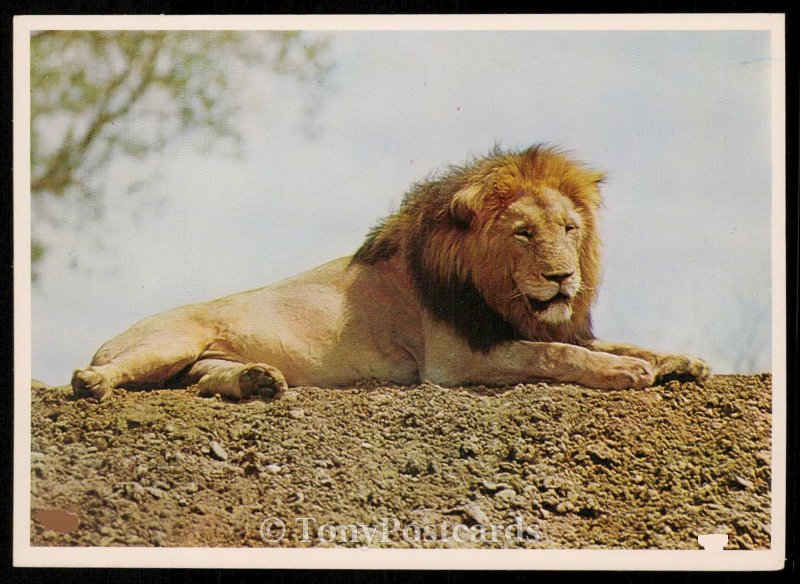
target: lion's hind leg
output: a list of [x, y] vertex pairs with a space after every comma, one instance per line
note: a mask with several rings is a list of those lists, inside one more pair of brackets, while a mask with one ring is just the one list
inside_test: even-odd
[[100, 400], [108, 399], [116, 387], [135, 386], [144, 387], [165, 386], [170, 379], [192, 364], [198, 357], [199, 351], [178, 354], [174, 351], [161, 352], [150, 350], [139, 350], [123, 354], [107, 362], [95, 359], [91, 366], [74, 371], [71, 382], [74, 396], [79, 398], [90, 397]]
[[261, 363], [241, 363], [219, 359], [200, 359], [186, 372], [186, 378], [189, 383], [197, 383], [201, 395], [212, 395], [218, 393], [226, 397], [237, 400], [256, 396], [271, 399], [278, 399], [287, 388], [287, 384], [283, 375], [277, 368]]
[[200, 356], [213, 337], [213, 332], [187, 318], [161, 319], [146, 320], [104, 344], [98, 351], [89, 366], [75, 371], [71, 381], [75, 397], [93, 397], [100, 400], [108, 398], [115, 387], [144, 386], [165, 386], [168, 381], [193, 364]]
[[100, 400], [105, 400], [112, 394], [113, 386], [103, 374], [91, 367], [75, 370], [71, 382], [74, 396], [79, 398], [90, 397]]
[[197, 357], [197, 355], [182, 356], [173, 360], [166, 360], [160, 354], [158, 360], [149, 357], [125, 358], [115, 360], [103, 365], [94, 365], [81, 369], [75, 370], [71, 382], [74, 396], [78, 398], [92, 397], [102, 401], [111, 396], [114, 388], [127, 386], [142, 387], [166, 386], [168, 380], [190, 365]]

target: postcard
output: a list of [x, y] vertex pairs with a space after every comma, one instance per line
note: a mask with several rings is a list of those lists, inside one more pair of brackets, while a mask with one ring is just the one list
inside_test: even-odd
[[261, 568], [778, 570], [785, 555], [786, 445], [784, 16], [767, 14], [120, 17], [17, 16], [14, 23], [15, 444], [14, 563], [18, 566], [245, 567]]

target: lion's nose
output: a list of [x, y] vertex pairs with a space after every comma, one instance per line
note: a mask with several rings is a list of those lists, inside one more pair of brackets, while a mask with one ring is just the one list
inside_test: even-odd
[[561, 283], [573, 275], [574, 271], [570, 272], [560, 272], [548, 274], [543, 274], [543, 277], [548, 280], [557, 283]]

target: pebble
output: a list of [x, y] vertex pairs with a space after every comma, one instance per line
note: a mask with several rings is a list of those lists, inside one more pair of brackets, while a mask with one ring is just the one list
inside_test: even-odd
[[542, 486], [549, 490], [554, 489], [560, 488], [564, 485], [564, 481], [558, 477], [552, 476], [546, 476], [542, 482]]
[[496, 483], [486, 479], [482, 479], [481, 483], [484, 489], [490, 492], [494, 492], [512, 488], [510, 486], [504, 483]]
[[127, 498], [136, 502], [140, 501], [145, 491], [144, 487], [140, 483], [133, 481], [124, 484], [124, 493]]
[[541, 504], [547, 507], [551, 508], [555, 508], [560, 502], [557, 496], [553, 492], [549, 491], [543, 495], [541, 500]]
[[295, 419], [299, 419], [304, 417], [305, 413], [303, 409], [301, 408], [294, 408], [289, 411], [289, 416]]
[[469, 435], [462, 443], [459, 448], [459, 454], [461, 458], [472, 458], [480, 454], [482, 450], [478, 440], [475, 436]]
[[614, 453], [604, 444], [591, 444], [584, 450], [596, 464], [611, 465], [617, 462]]
[[153, 538], [153, 542], [156, 546], [161, 547], [167, 547], [168, 543], [166, 537], [166, 535], [162, 533], [157, 533]]
[[277, 464], [270, 464], [266, 466], [266, 469], [273, 473], [273, 474], [277, 474], [281, 470], [281, 466]]
[[93, 487], [88, 489], [87, 492], [88, 495], [95, 496], [100, 498], [104, 498], [108, 497], [112, 494], [112, 490], [110, 486], [101, 483], [96, 485]]
[[411, 476], [414, 477], [418, 476], [422, 471], [422, 469], [417, 461], [412, 459], [407, 461], [405, 466], [403, 468], [402, 472]]
[[550, 419], [548, 417], [544, 415], [537, 412], [534, 412], [530, 417], [530, 421], [534, 424], [536, 424], [542, 422], [546, 422]]
[[574, 510], [574, 505], [569, 501], [564, 501], [559, 503], [556, 508], [556, 512], [560, 514], [565, 514], [570, 512]]
[[734, 477], [735, 482], [740, 486], [747, 489], [751, 489], [754, 487], [754, 483], [751, 481], [742, 477], [738, 475]]
[[145, 487], [145, 490], [153, 496], [154, 498], [159, 499], [164, 498], [162, 497], [166, 494], [163, 490], [156, 487]]
[[478, 503], [473, 502], [468, 504], [464, 506], [464, 512], [471, 518], [479, 524], [485, 525], [489, 523], [488, 517], [482, 509]]
[[510, 488], [505, 488], [495, 493], [494, 497], [498, 499], [510, 502], [514, 500], [516, 496], [516, 492]]
[[224, 461], [228, 459], [228, 455], [221, 445], [216, 441], [211, 441], [209, 445], [210, 451], [213, 457], [219, 460]]

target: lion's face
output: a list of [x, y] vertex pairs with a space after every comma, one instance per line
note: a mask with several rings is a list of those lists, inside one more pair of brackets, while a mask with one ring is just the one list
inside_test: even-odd
[[512, 270], [511, 274], [512, 298], [525, 303], [538, 320], [553, 324], [568, 321], [572, 314], [572, 302], [581, 288], [581, 278], [579, 258], [581, 239], [582, 221], [573, 204], [565, 197], [553, 189], [544, 189], [537, 197], [527, 196], [511, 204], [495, 225], [495, 245], [498, 238], [505, 238]]
[[574, 203], [555, 188], [545, 186], [527, 190], [523, 196], [516, 199], [495, 217], [475, 226], [472, 233], [475, 257], [482, 265], [471, 267], [472, 276], [488, 303], [501, 314], [526, 329], [538, 329], [543, 325], [567, 324], [573, 316], [574, 305], [582, 287], [581, 256], [586, 221]]

